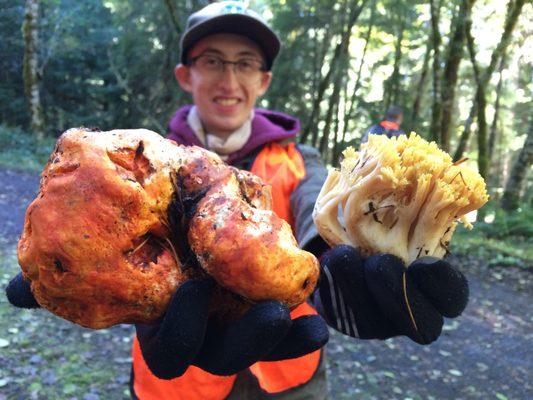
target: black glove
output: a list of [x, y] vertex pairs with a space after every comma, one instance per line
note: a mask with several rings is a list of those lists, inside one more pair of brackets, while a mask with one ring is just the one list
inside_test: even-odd
[[278, 301], [266, 301], [255, 304], [241, 319], [223, 328], [207, 317], [214, 284], [210, 281], [189, 280], [180, 286], [175, 293], [161, 323], [153, 325], [136, 325], [138, 338], [143, 356], [152, 373], [161, 379], [170, 379], [182, 375], [190, 365], [195, 365], [208, 372], [218, 375], [231, 375], [248, 367], [258, 361], [274, 361], [298, 357], [316, 350], [325, 345], [329, 336], [326, 324], [320, 316], [303, 316], [291, 321], [288, 308]]
[[17, 307], [22, 308], [39, 308], [40, 306], [35, 299], [31, 291], [30, 287], [30, 283], [23, 279], [22, 273], [19, 273], [16, 277], [11, 280], [6, 288], [6, 296], [11, 304]]
[[319, 311], [333, 328], [349, 336], [370, 339], [374, 338], [383, 339], [404, 334], [419, 344], [429, 344], [439, 337], [443, 324], [443, 316], [451, 318], [459, 316], [467, 305], [469, 290], [465, 276], [444, 260], [431, 257], [420, 258], [406, 268], [402, 260], [391, 254], [377, 254], [363, 261], [356, 249], [347, 245], [339, 245], [325, 253], [321, 260], [321, 275], [319, 284], [320, 304]]

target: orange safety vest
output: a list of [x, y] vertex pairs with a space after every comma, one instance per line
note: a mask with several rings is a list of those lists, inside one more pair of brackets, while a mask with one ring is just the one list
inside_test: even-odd
[[[194, 366], [190, 366], [185, 373], [180, 377], [169, 380], [158, 379], [150, 371], [143, 358], [136, 336], [133, 342], [132, 352], [134, 379], [133, 386], [135, 393], [140, 400], [221, 400], [230, 394], [237, 375], [227, 376], [219, 376], [213, 375]], [[275, 143], [270, 143], [263, 148], [257, 156], [250, 171], [272, 186], [273, 208], [277, 215], [292, 224], [292, 216], [290, 208], [290, 196], [305, 174], [305, 165], [301, 155], [293, 143], [286, 145]], [[273, 362], [259, 362], [251, 366], [250, 370], [257, 379], [262, 390], [268, 393], [279, 393], [301, 385], [309, 381], [313, 376], [319, 366], [321, 349], [298, 358]], [[291, 312], [291, 319], [304, 315], [317, 314], [313, 307], [305, 302]]]

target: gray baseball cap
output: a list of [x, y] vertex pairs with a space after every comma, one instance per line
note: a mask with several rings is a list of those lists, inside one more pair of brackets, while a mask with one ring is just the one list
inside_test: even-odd
[[188, 52], [196, 42], [207, 36], [218, 33], [229, 33], [238, 34], [247, 37], [256, 43], [260, 47], [264, 54], [266, 59], [266, 66], [267, 70], [271, 69], [273, 62], [280, 49], [280, 42], [277, 36], [261, 17], [259, 14], [252, 10], [248, 9], [244, 3], [237, 1], [223, 1], [210, 4], [202, 9], [190, 15], [187, 21], [186, 27], [181, 39], [180, 62], [186, 65]]

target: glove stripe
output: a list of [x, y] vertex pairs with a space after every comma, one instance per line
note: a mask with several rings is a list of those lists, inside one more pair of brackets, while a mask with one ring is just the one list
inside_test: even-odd
[[359, 334], [357, 327], [355, 323], [356, 320], [355, 319], [352, 309], [349, 309], [349, 312], [351, 316], [351, 318], [353, 322], [351, 326], [352, 326], [353, 332], [353, 337], [357, 337], [358, 338], [360, 337]]
[[[333, 278], [327, 266], [323, 266], [323, 270], [329, 285], [330, 296], [334, 314], [336, 317], [336, 326], [339, 331], [355, 337], [360, 337], [355, 323], [355, 318], [352, 311], [346, 308], [345, 305], [341, 290], [336, 290], [336, 286]], [[337, 300], [337, 295], [338, 297], [338, 303]], [[338, 311], [339, 308], [341, 312]]]
[[331, 304], [333, 308], [333, 314], [335, 315], [336, 319], [335, 323], [336, 327], [338, 330], [342, 330], [339, 316], [340, 314], [337, 309], [337, 305], [333, 283], [333, 279], [327, 267], [328, 266], [323, 266], [323, 270], [329, 285], [329, 290], [330, 294]]

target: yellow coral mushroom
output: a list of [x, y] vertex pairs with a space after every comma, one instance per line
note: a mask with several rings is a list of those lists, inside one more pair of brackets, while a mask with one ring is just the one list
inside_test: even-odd
[[340, 170], [331, 170], [316, 201], [313, 217], [319, 233], [331, 246], [343, 243], [354, 245], [366, 256], [377, 253], [392, 253], [403, 259], [408, 264], [422, 256], [444, 257], [448, 244], [459, 221], [472, 228], [464, 216], [469, 212], [478, 209], [488, 201], [485, 183], [480, 175], [459, 162], [453, 163], [451, 157], [433, 142], [427, 142], [413, 132], [409, 137], [404, 135], [392, 138], [381, 135], [370, 135], [368, 142], [362, 145], [359, 153], [352, 148], [345, 149]]

